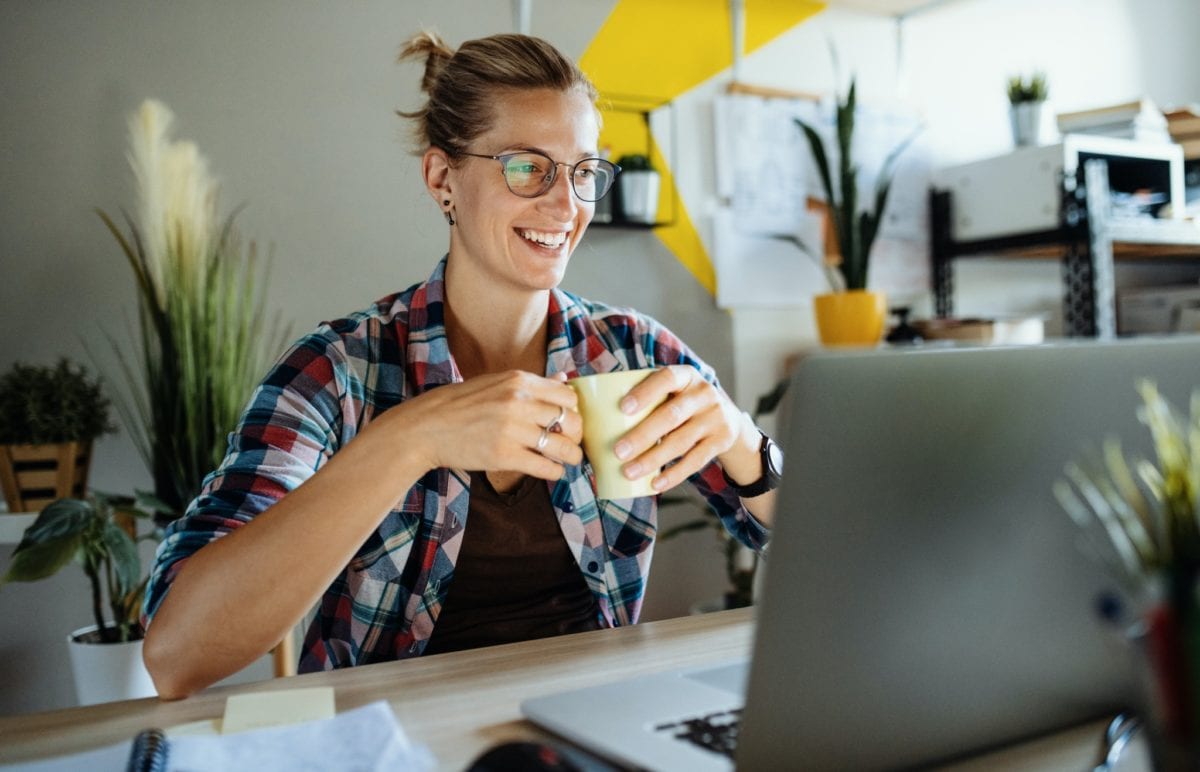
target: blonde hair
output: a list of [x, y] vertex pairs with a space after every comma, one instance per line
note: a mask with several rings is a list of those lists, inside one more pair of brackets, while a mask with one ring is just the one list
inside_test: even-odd
[[415, 120], [413, 132], [418, 154], [430, 146], [441, 148], [454, 159], [467, 150], [472, 140], [487, 131], [493, 119], [493, 107], [499, 91], [515, 89], [550, 89], [564, 92], [578, 88], [594, 104], [599, 96], [595, 87], [575, 63], [543, 39], [519, 34], [500, 34], [464, 42], [455, 52], [433, 31], [423, 31], [402, 44], [398, 61], [425, 58], [425, 67], [420, 87], [427, 96], [426, 104], [415, 112], [396, 111], [401, 116]]

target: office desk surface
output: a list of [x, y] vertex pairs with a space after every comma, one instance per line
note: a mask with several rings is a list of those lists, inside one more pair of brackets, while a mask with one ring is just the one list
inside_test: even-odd
[[[485, 748], [507, 740], [547, 736], [519, 715], [519, 702], [525, 698], [673, 667], [705, 664], [747, 656], [753, 635], [752, 610], [745, 609], [656, 622], [535, 641], [207, 690], [182, 701], [161, 702], [153, 698], [19, 716], [0, 718], [0, 763], [73, 753], [130, 739], [144, 727], [166, 727], [222, 716], [227, 696], [267, 690], [319, 686], [334, 686], [338, 712], [386, 698], [411, 739], [429, 746], [443, 770], [461, 770]], [[1090, 768], [1102, 723], [1073, 730], [954, 766], [962, 772], [989, 770], [1053, 770]]]

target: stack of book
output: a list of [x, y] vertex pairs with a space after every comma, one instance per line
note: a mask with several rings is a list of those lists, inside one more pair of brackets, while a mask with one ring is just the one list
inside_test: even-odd
[[1172, 141], [1165, 116], [1149, 98], [1142, 98], [1134, 101], [1081, 111], [1057, 114], [1057, 123], [1059, 131], [1064, 134], [1079, 133], [1131, 139], [1138, 141], [1168, 143]]
[[1200, 105], [1190, 105], [1185, 107], [1168, 110], [1164, 112], [1171, 139], [1182, 146], [1185, 160], [1191, 160], [1200, 158]]

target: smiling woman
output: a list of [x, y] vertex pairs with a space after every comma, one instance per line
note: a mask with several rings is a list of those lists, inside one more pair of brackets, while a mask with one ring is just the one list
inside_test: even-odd
[[161, 544], [146, 601], [146, 660], [161, 695], [174, 698], [205, 687], [264, 653], [316, 603], [298, 669], [327, 669], [637, 622], [657, 528], [657, 495], [614, 500], [597, 497], [591, 464], [581, 450], [583, 426], [569, 378], [618, 370], [654, 370], [621, 398], [619, 409], [629, 415], [659, 404], [612, 447], [626, 478], [647, 478], [656, 493], [688, 480], [703, 495], [732, 536], [760, 551], [768, 540], [773, 491], [762, 461], [771, 443], [721, 390], [712, 369], [666, 328], [644, 314], [579, 298], [557, 288], [569, 260], [618, 170], [597, 154], [596, 91], [576, 65], [542, 39], [504, 34], [466, 42], [455, 52], [432, 33], [421, 33], [402, 47], [401, 60], [424, 59], [426, 104], [413, 114], [424, 186], [446, 217], [450, 246], [427, 280], [317, 329], [287, 352], [255, 393], [217, 471]]

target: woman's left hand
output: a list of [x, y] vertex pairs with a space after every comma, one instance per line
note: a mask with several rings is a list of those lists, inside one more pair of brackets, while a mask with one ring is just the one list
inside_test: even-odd
[[614, 451], [624, 463], [623, 472], [629, 480], [642, 477], [650, 470], [660, 469], [673, 460], [679, 460], [655, 477], [651, 484], [655, 490], [662, 491], [677, 485], [718, 456], [730, 477], [757, 479], [761, 469], [758, 450], [760, 440], [758, 430], [748, 416], [737, 408], [725, 394], [703, 378], [695, 368], [685, 365], [661, 367], [632, 389], [619, 405], [626, 414], [635, 413], [642, 406], [666, 400], [615, 444]]

